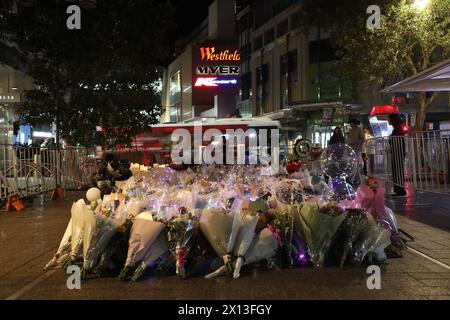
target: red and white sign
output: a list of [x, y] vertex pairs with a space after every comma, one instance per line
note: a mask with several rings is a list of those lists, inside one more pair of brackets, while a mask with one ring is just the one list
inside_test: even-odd
[[238, 83], [238, 79], [219, 79], [216, 77], [198, 77], [194, 86], [197, 87], [217, 87], [220, 85], [234, 85]]

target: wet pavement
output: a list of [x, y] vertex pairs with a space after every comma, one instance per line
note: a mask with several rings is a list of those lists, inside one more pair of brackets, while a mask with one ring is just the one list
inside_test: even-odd
[[381, 290], [368, 290], [367, 285], [368, 275], [365, 268], [331, 268], [315, 269], [311, 267], [279, 270], [266, 270], [262, 268], [247, 269], [240, 279], [220, 278], [208, 280], [201, 278], [181, 280], [173, 276], [158, 278], [152, 277], [140, 282], [122, 282], [114, 278], [91, 279], [82, 282], [81, 290], [68, 290], [66, 283], [68, 276], [62, 269], [43, 273], [42, 268], [55, 252], [70, 218], [71, 201], [78, 199], [81, 194], [71, 193], [67, 201], [61, 202], [46, 201], [43, 207], [38, 203], [23, 213], [7, 213], [0, 210], [0, 299], [180, 299], [184, 300], [205, 299], [260, 299], [269, 300], [302, 299], [450, 299], [450, 228], [447, 227], [450, 220], [450, 209], [445, 209], [447, 199], [432, 202], [428, 206], [422, 199], [388, 200], [387, 202], [398, 214], [398, 220], [401, 228], [415, 237], [415, 241], [410, 243], [411, 250], [405, 250], [403, 258], [388, 260], [382, 267]]

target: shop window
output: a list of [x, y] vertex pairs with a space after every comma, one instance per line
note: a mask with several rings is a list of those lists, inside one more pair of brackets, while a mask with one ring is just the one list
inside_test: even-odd
[[319, 41], [313, 41], [309, 43], [309, 54], [310, 64], [315, 64], [320, 62], [324, 62], [333, 61], [337, 59], [336, 54], [336, 49], [333, 47], [330, 39], [327, 39]]
[[244, 74], [241, 79], [241, 85], [242, 95], [241, 99], [242, 101], [247, 100], [250, 98], [251, 86], [251, 75], [252, 75], [249, 71], [249, 73]]
[[270, 64], [265, 64], [257, 69], [256, 75], [256, 79], [257, 89], [256, 87], [257, 95], [257, 113], [261, 115], [265, 113], [268, 113], [273, 111], [269, 104], [270, 92]]
[[181, 78], [181, 70], [177, 70], [170, 78], [169, 90], [169, 102], [170, 122], [178, 122], [181, 108], [182, 101]]
[[280, 104], [282, 109], [286, 108], [291, 104], [292, 98], [293, 85], [298, 83], [298, 62], [297, 50], [290, 52], [287, 54], [280, 57]]

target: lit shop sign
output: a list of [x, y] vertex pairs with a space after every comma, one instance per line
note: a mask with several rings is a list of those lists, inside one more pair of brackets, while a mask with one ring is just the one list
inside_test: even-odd
[[223, 45], [219, 46], [213, 45], [208, 46], [199, 47], [198, 55], [196, 61], [199, 63], [196, 65], [193, 82], [195, 87], [200, 88], [214, 88], [218, 89], [225, 88], [236, 87], [241, 72], [240, 63], [241, 56], [239, 50], [235, 50], [233, 46]]
[[217, 87], [221, 85], [235, 85], [239, 82], [238, 81], [237, 79], [219, 79], [216, 77], [199, 77], [196, 82], [194, 86], [197, 87]]
[[217, 75], [224, 76], [228, 76], [232, 75], [237, 76], [240, 74], [240, 67], [238, 66], [198, 66], [196, 71], [198, 76]]
[[201, 56], [201, 60], [204, 61], [232, 61], [236, 62], [240, 61], [240, 54], [238, 50], [232, 51], [229, 50], [217, 51], [215, 47], [201, 47], [200, 50]]
[[0, 95], [0, 102], [20, 102], [19, 95]]

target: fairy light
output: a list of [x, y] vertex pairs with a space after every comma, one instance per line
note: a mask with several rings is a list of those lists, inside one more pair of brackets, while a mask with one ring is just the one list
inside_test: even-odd
[[414, 0], [413, 4], [412, 5], [414, 8], [420, 12], [424, 11], [428, 6], [430, 1], [428, 0]]

